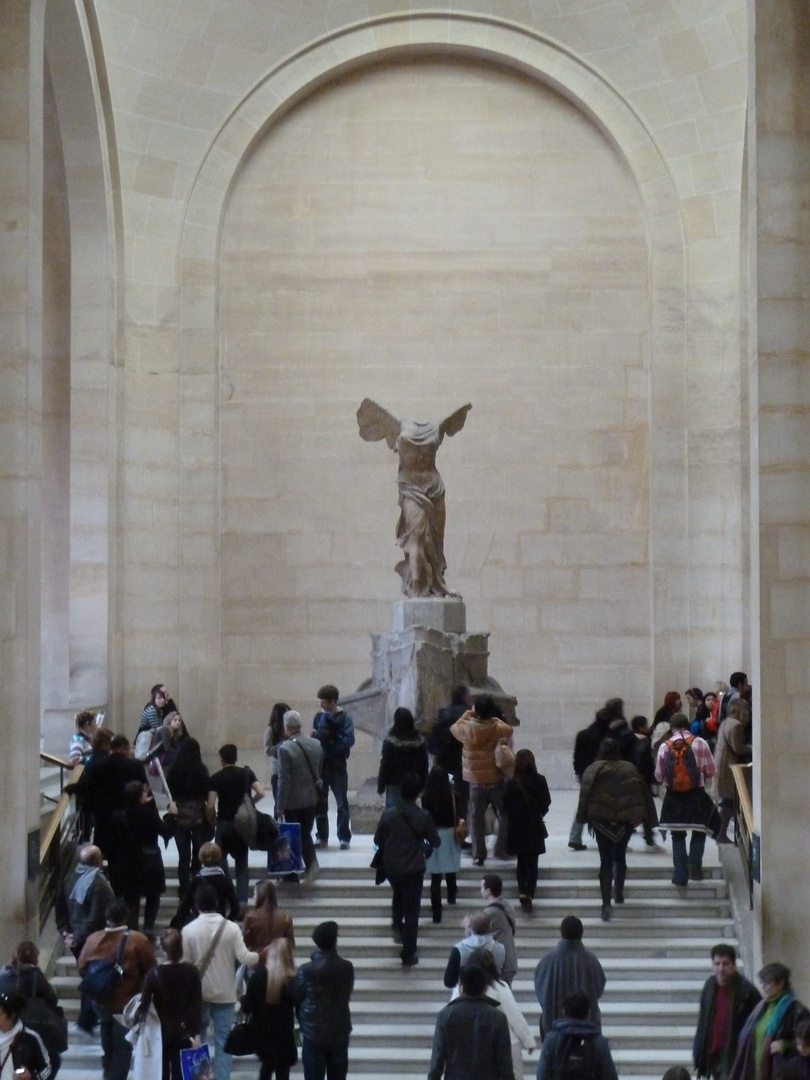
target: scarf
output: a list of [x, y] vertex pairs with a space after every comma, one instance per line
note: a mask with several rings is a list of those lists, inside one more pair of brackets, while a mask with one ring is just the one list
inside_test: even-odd
[[75, 901], [80, 904], [84, 903], [88, 892], [95, 878], [100, 871], [100, 867], [79, 864], [76, 868], [77, 879], [71, 891], [69, 899]]
[[12, 1057], [12, 1045], [16, 1037], [23, 1028], [22, 1022], [19, 1019], [9, 1031], [0, 1034], [0, 1063], [2, 1063], [2, 1069], [0, 1069], [0, 1080], [13, 1080], [14, 1068]]
[[765, 1035], [773, 1038], [778, 1031], [787, 1010], [795, 999], [795, 993], [791, 990], [785, 990], [778, 1000], [766, 1027]]

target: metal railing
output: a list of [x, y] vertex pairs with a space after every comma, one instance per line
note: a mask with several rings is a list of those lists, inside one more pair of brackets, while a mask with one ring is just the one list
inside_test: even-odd
[[750, 908], [753, 909], [753, 854], [754, 820], [752, 795], [753, 765], [749, 764], [735, 764], [730, 766], [735, 786], [735, 804], [734, 809], [735, 821], [734, 832], [736, 845], [742, 857], [748, 887]]
[[39, 855], [39, 912], [40, 932], [44, 928], [72, 862], [74, 852], [81, 830], [81, 816], [76, 809], [74, 797], [64, 790], [68, 774], [70, 783], [76, 782], [84, 771], [81, 764], [71, 767], [69, 762], [52, 754], [40, 752], [41, 769], [43, 765], [59, 768], [59, 795], [55, 796], [45, 790], [41, 791], [43, 800], [55, 806], [41, 832]]

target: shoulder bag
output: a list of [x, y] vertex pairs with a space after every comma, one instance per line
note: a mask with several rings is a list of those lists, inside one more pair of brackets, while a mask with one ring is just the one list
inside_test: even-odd
[[466, 819], [458, 817], [455, 792], [451, 782], [450, 787], [454, 823], [453, 827], [455, 843], [462, 848], [467, 836], [467, 828]]
[[294, 740], [291, 740], [296, 747], [300, 750], [303, 755], [310, 773], [315, 791], [316, 797], [316, 816], [322, 816], [328, 813], [328, 793], [321, 778], [317, 776], [310, 760], [306, 752], [302, 746]]
[[251, 1016], [242, 1011], [238, 1016], [226, 1039], [223, 1049], [225, 1053], [237, 1056], [247, 1056], [256, 1054], [256, 1038]]
[[251, 847], [255, 845], [257, 830], [256, 808], [252, 796], [252, 788], [246, 768], [244, 771], [245, 789], [242, 799], [233, 820], [233, 826], [240, 839]]
[[494, 755], [495, 765], [505, 778], [509, 778], [514, 774], [515, 760], [515, 755], [512, 749], [508, 745], [505, 739], [498, 742], [495, 748]]
[[96, 1002], [102, 1005], [106, 1005], [114, 995], [123, 978], [123, 957], [129, 935], [128, 930], [123, 933], [113, 959], [98, 959], [89, 962], [79, 986], [80, 992], [88, 995]]
[[204, 975], [210, 963], [221, 938], [228, 920], [223, 916], [219, 925], [206, 952], [197, 967], [201, 980]]
[[25, 1005], [20, 1014], [20, 1018], [24, 1026], [37, 1033], [41, 1038], [50, 1057], [61, 1055], [68, 1049], [68, 1024], [61, 1006], [51, 1006], [43, 999], [36, 995], [36, 969], [31, 969], [30, 993], [26, 993], [21, 984], [21, 972], [17, 976], [17, 990], [26, 1000]]

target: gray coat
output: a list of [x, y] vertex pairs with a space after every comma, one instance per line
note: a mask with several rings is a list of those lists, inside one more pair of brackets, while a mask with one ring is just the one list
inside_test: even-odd
[[569, 940], [561, 938], [555, 948], [546, 953], [537, 966], [534, 977], [536, 995], [542, 1010], [541, 1023], [541, 1032], [548, 1033], [554, 1021], [563, 1017], [563, 1001], [567, 995], [577, 992], [583, 992], [589, 997], [590, 1007], [588, 1020], [601, 1030], [601, 1017], [598, 1002], [605, 988], [605, 975], [601, 965], [594, 953], [584, 947], [581, 940]]
[[309, 807], [315, 807], [317, 800], [317, 794], [312, 775], [313, 770], [316, 777], [320, 777], [323, 754], [321, 743], [316, 739], [297, 733], [277, 746], [278, 771], [278, 793], [276, 807], [277, 816], [281, 816], [288, 810], [298, 810]]
[[513, 980], [518, 968], [517, 952], [515, 942], [515, 929], [516, 923], [514, 911], [508, 901], [501, 897], [489, 902], [483, 910], [489, 915], [492, 935], [495, 941], [503, 945], [505, 952], [505, 958], [501, 972], [501, 978], [511, 986]]

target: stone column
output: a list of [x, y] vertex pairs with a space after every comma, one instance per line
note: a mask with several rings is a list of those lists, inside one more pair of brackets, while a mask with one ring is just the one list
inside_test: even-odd
[[2, 227], [0, 231], [0, 263], [3, 284], [0, 290], [0, 686], [0, 726], [4, 748], [0, 760], [0, 808], [4, 822], [0, 835], [0, 955], [8, 958], [12, 945], [26, 934], [36, 936], [38, 881], [27, 881], [27, 855], [30, 834], [38, 825], [40, 698], [40, 470], [42, 257], [41, 253], [43, 61], [41, 11], [30, 12], [28, 0], [0, 0], [0, 69], [3, 73], [4, 97], [0, 128], [0, 198], [2, 202]]
[[810, 761], [807, 720], [810, 715], [810, 376], [810, 193], [810, 14], [806, 0], [758, 0], [751, 6], [756, 95], [749, 94], [749, 111], [755, 103], [755, 128], [749, 124], [749, 158], [755, 153], [756, 171], [749, 183], [749, 205], [756, 207], [755, 257], [749, 280], [757, 298], [757, 344], [752, 382], [752, 424], [759, 434], [752, 447], [752, 524], [754, 573], [759, 573], [758, 604], [753, 603], [755, 711], [755, 822], [761, 837], [761, 884], [755, 890], [755, 913], [758, 931], [757, 961], [781, 960], [793, 969], [797, 994], [810, 1001], [810, 940], [806, 931], [807, 896], [810, 892], [810, 864], [807, 857], [807, 789]]

